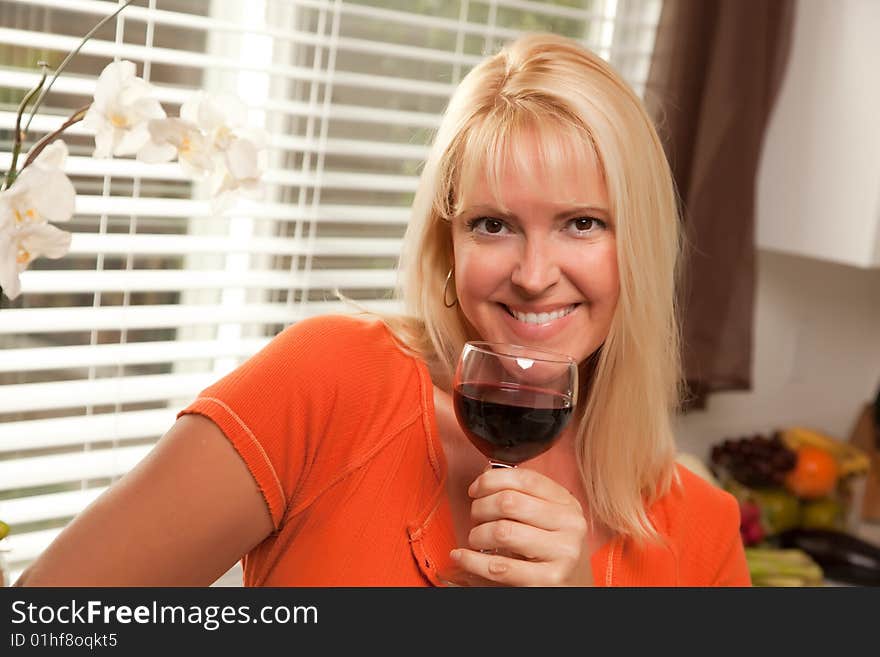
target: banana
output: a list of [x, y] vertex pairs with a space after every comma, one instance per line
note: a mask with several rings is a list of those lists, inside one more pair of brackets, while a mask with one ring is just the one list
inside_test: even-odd
[[868, 455], [863, 451], [855, 446], [814, 430], [803, 427], [791, 427], [780, 432], [782, 441], [788, 448], [796, 451], [801, 446], [808, 445], [822, 449], [832, 454], [837, 461], [841, 477], [867, 473], [870, 467], [870, 461]]
[[755, 547], [744, 547], [745, 554], [753, 586], [770, 586], [774, 587], [795, 586], [822, 586], [824, 575], [822, 568], [808, 553], [800, 549], [761, 548]]

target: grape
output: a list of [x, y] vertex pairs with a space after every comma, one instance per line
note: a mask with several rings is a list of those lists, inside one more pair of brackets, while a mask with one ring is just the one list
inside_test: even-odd
[[769, 436], [758, 434], [736, 438], [727, 438], [712, 448], [710, 455], [712, 467], [716, 475], [727, 474], [742, 484], [751, 487], [776, 486], [782, 483], [786, 473], [792, 469], [796, 462], [796, 454], [782, 442], [779, 432], [775, 432]]

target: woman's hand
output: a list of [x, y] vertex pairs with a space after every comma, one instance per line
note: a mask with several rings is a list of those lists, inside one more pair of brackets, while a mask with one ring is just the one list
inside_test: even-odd
[[[474, 526], [469, 535], [470, 549], [456, 548], [450, 555], [459, 568], [465, 572], [501, 585], [518, 586], [587, 586], [592, 584], [591, 566], [586, 552], [587, 524], [580, 503], [568, 490], [544, 475], [526, 468], [498, 468], [485, 471], [470, 486], [468, 493], [472, 498], [471, 516]], [[480, 551], [500, 549], [511, 557]]]

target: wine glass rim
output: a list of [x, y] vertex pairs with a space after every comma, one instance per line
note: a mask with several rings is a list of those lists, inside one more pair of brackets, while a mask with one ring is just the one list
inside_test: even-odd
[[[469, 347], [488, 354], [499, 356], [504, 356], [514, 358], [528, 358], [531, 360], [542, 362], [566, 362], [577, 365], [576, 361], [570, 356], [539, 347], [526, 346], [510, 343], [482, 341], [466, 341], [465, 348]], [[529, 353], [522, 355], [518, 355], [515, 353], [503, 353], [507, 350], [516, 350], [518, 349], [523, 350]], [[545, 356], [543, 357], [536, 357], [531, 354], [536, 352]], [[503, 349], [501, 353], [492, 348], [494, 347]]]

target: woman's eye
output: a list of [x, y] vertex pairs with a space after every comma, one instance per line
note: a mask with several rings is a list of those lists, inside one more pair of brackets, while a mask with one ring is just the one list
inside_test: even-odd
[[570, 221], [569, 225], [577, 235], [591, 234], [597, 231], [606, 228], [606, 223], [596, 218], [586, 217], [578, 217]]
[[486, 217], [480, 217], [469, 222], [469, 226], [472, 231], [488, 234], [499, 234], [503, 232], [506, 227], [503, 221]]

